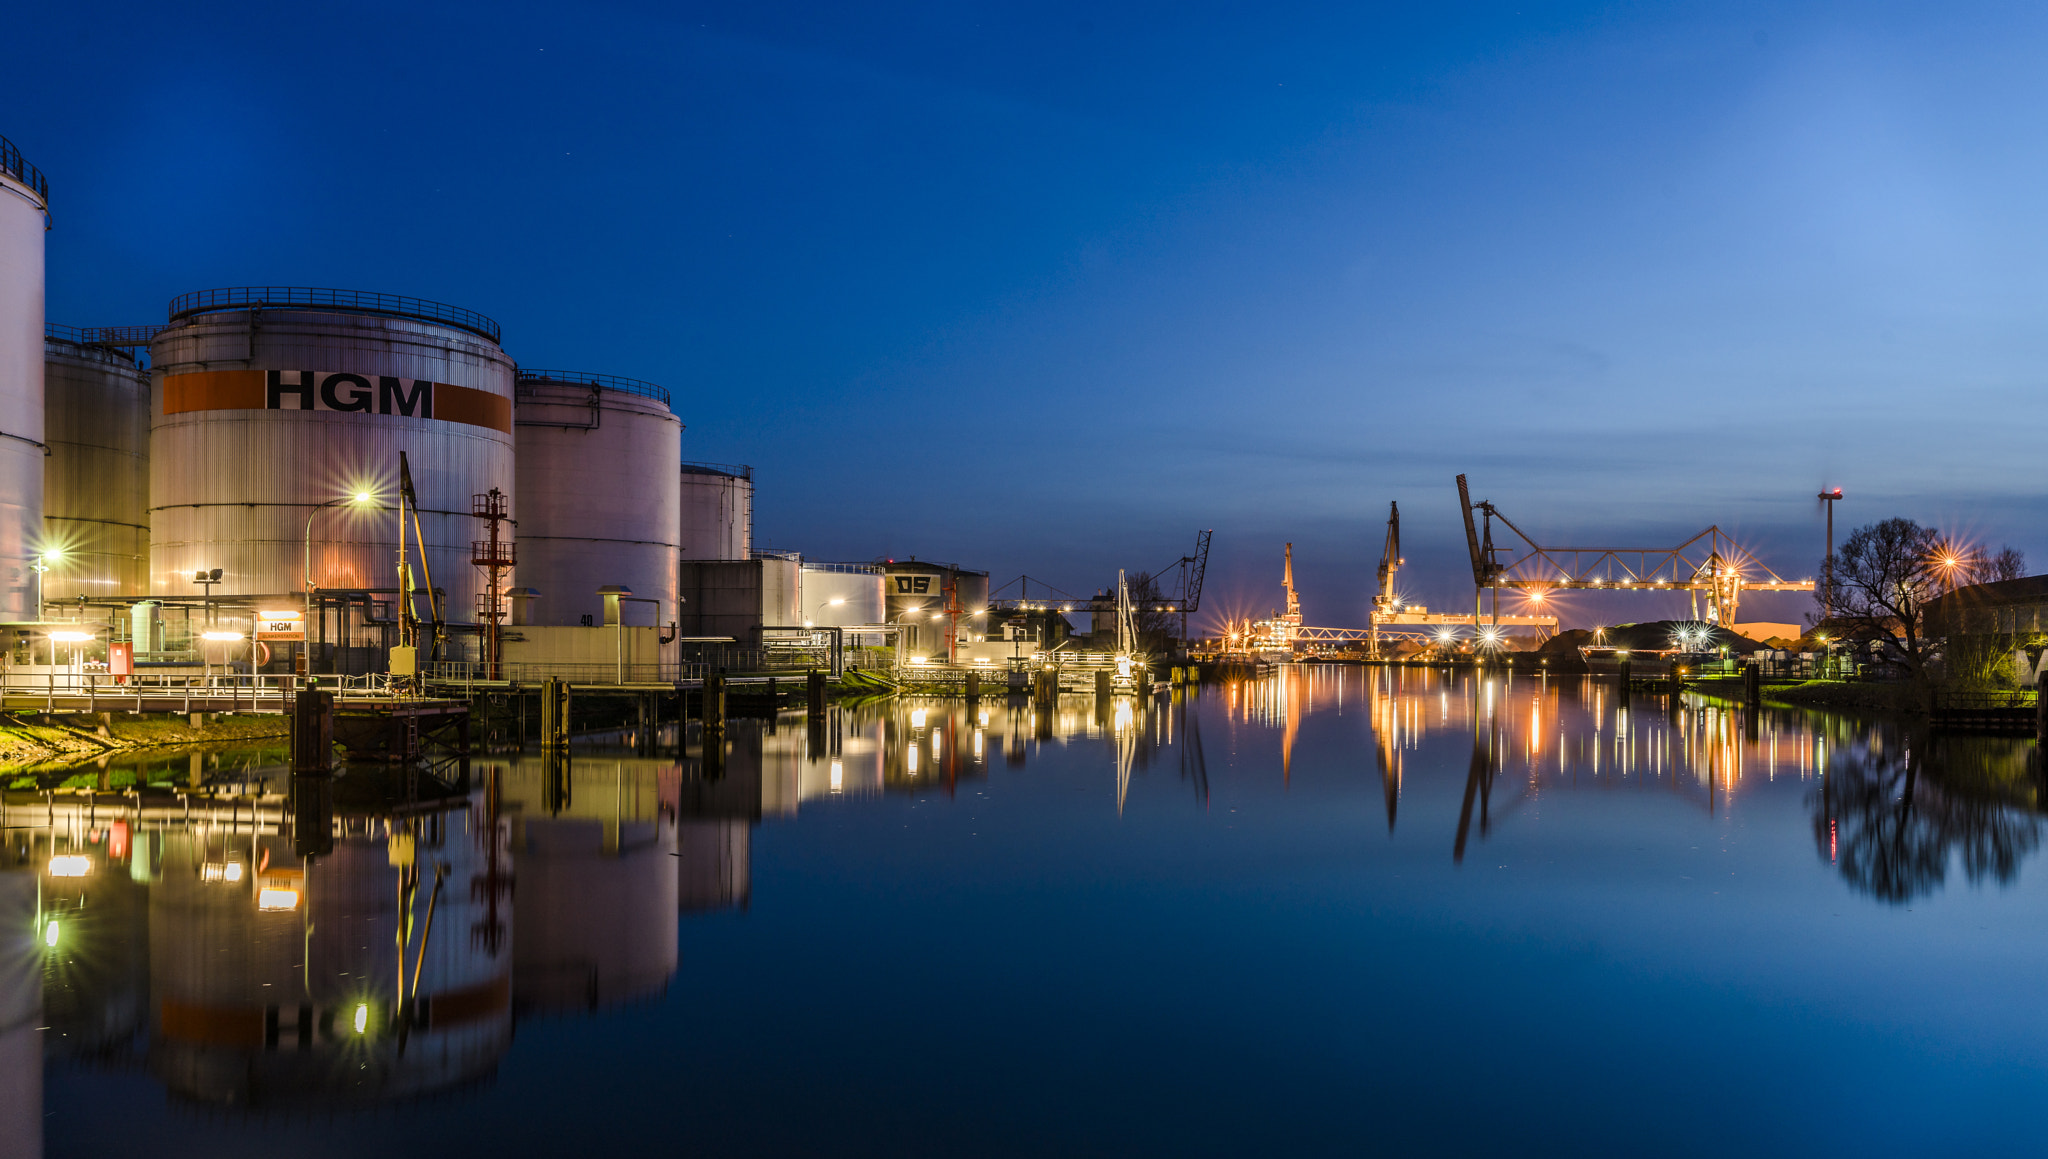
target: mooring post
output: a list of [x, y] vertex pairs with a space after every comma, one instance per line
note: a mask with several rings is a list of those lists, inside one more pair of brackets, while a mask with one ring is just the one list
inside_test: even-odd
[[980, 675], [978, 671], [970, 670], [965, 675], [965, 694], [970, 707], [980, 698]]
[[[812, 668], [807, 675], [806, 688], [806, 697], [807, 717], [812, 720], [822, 720], [826, 713], [826, 682], [824, 673]], [[971, 697], [973, 693], [971, 683], [975, 674], [969, 673]]]
[[293, 704], [291, 737], [293, 758], [290, 790], [293, 821], [292, 839], [295, 855], [302, 857], [324, 855], [332, 852], [333, 801], [332, 794], [333, 702], [331, 693], [310, 690], [301, 694]]
[[1623, 708], [1629, 705], [1631, 694], [1631, 663], [1627, 653], [1622, 653], [1619, 658], [1619, 703]]
[[2048, 742], [2048, 698], [2037, 684], [2036, 701], [2036, 734], [2037, 742]]
[[1112, 680], [1110, 671], [1106, 669], [1097, 669], [1094, 675], [1094, 690], [1097, 701], [1102, 702], [1109, 700], [1112, 694]]
[[703, 723], [706, 730], [724, 731], [726, 712], [726, 678], [721, 674], [704, 676], [702, 698]]

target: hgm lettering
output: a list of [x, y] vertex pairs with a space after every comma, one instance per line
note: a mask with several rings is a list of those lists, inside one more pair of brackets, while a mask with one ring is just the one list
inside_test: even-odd
[[368, 413], [433, 418], [435, 384], [428, 380], [408, 380], [387, 376], [368, 376], [347, 372], [330, 373], [267, 371], [266, 408], [274, 410], [313, 410], [348, 413]]

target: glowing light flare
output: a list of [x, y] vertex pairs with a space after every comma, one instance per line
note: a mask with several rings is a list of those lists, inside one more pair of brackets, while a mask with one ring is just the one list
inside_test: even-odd
[[244, 637], [241, 633], [222, 631], [210, 631], [202, 634], [202, 639], [208, 642], [221, 643], [241, 641]]
[[829, 785], [831, 792], [842, 792], [844, 772], [843, 762], [833, 761], [830, 766], [829, 773]]
[[90, 641], [95, 638], [91, 632], [67, 631], [53, 631], [48, 634], [48, 638], [53, 641], [65, 643], [82, 643]]
[[911, 724], [913, 728], [921, 729], [926, 727], [927, 721], [927, 710], [920, 708], [918, 709], [913, 709], [911, 715]]
[[46, 946], [53, 948], [58, 944], [60, 933], [60, 922], [53, 918], [46, 923], [44, 931], [44, 941]]
[[359, 1004], [355, 1010], [352, 1021], [353, 1030], [356, 1034], [361, 1035], [367, 1032], [370, 1011], [368, 1004]]
[[74, 854], [52, 856], [48, 864], [48, 873], [54, 877], [74, 878], [88, 876], [92, 871], [92, 862], [89, 856]]
[[277, 888], [265, 888], [259, 891], [257, 903], [259, 910], [270, 911], [289, 911], [297, 908], [301, 897], [297, 890]]

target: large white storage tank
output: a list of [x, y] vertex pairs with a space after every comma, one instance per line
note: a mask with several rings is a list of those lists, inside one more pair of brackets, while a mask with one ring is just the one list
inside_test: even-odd
[[742, 560], [751, 558], [752, 548], [754, 488], [750, 466], [686, 461], [681, 466], [681, 491], [680, 556], [686, 560]]
[[43, 522], [45, 261], [44, 235], [47, 225], [47, 182], [7, 139], [0, 137], [0, 622], [25, 622], [40, 618], [36, 605], [36, 558], [42, 551]]
[[46, 440], [50, 451], [44, 465], [44, 543], [55, 551], [43, 583], [49, 598], [149, 595], [148, 469], [150, 394], [147, 376], [134, 357], [119, 349], [95, 344], [87, 332], [52, 325], [46, 328], [45, 349]]
[[682, 424], [671, 411], [668, 391], [652, 383], [584, 372], [520, 369], [516, 409], [518, 585], [539, 591], [527, 622], [544, 625], [603, 624], [602, 585], [630, 587], [635, 599], [659, 600], [659, 610], [645, 606], [623, 613], [626, 623], [675, 623], [680, 496], [659, 484], [679, 459]]
[[874, 625], [883, 623], [886, 615], [885, 580], [882, 565], [849, 563], [804, 562], [800, 571], [803, 623], [820, 626]]
[[[469, 547], [485, 530], [472, 513], [472, 497], [495, 488], [514, 498], [513, 365], [500, 348], [498, 324], [472, 311], [407, 297], [325, 289], [254, 287], [195, 292], [172, 301], [169, 324], [152, 342], [153, 405], [151, 473], [151, 588], [157, 594], [190, 594], [195, 571], [222, 569], [215, 596], [301, 596], [307, 582], [329, 591], [394, 587], [400, 452], [408, 456], [433, 583], [445, 591], [442, 614], [452, 622], [474, 621], [481, 584]], [[302, 560], [310, 533], [310, 577]]]

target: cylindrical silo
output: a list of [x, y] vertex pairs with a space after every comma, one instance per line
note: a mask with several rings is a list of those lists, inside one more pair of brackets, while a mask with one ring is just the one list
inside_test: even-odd
[[750, 466], [689, 462], [681, 466], [681, 558], [691, 560], [734, 560], [751, 558], [753, 525], [753, 484]]
[[[222, 569], [215, 596], [303, 596], [308, 582], [327, 591], [394, 587], [401, 452], [408, 456], [433, 585], [444, 591], [443, 616], [450, 621], [474, 621], [481, 582], [469, 548], [486, 533], [472, 513], [472, 497], [495, 488], [514, 498], [513, 365], [500, 348], [498, 324], [475, 312], [407, 297], [322, 289], [256, 287], [195, 292], [172, 300], [169, 325], [152, 341], [151, 586], [154, 594], [192, 594], [195, 571]], [[414, 583], [427, 587], [414, 555]]]
[[603, 623], [602, 586], [630, 587], [635, 599], [660, 601], [625, 613], [625, 622], [668, 624], [677, 620], [679, 496], [661, 484], [679, 457], [682, 425], [670, 409], [668, 391], [651, 383], [582, 372], [521, 369], [518, 375], [516, 434], [518, 494], [518, 584], [540, 593], [527, 618], [533, 624]]
[[0, 137], [0, 622], [22, 622], [40, 618], [36, 604], [36, 558], [42, 550], [44, 446], [44, 235], [47, 225], [47, 182], [7, 139]]
[[134, 357], [121, 350], [89, 343], [90, 335], [65, 327], [49, 326], [45, 338], [46, 441], [50, 452], [44, 463], [44, 543], [55, 551], [44, 579], [46, 595], [54, 599], [79, 595], [128, 597], [149, 595], [148, 466], [150, 395], [147, 376]]

